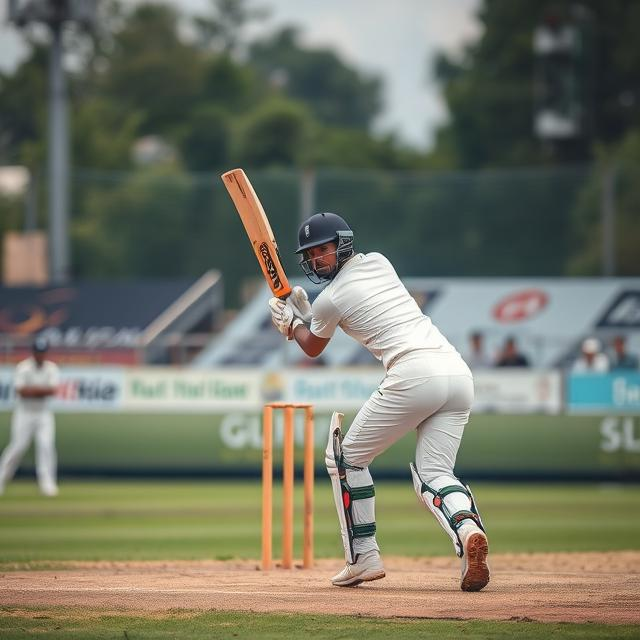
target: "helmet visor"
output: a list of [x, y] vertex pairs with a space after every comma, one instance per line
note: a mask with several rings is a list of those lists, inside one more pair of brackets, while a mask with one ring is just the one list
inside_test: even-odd
[[[337, 270], [338, 258], [338, 250], [336, 249], [312, 258], [307, 250], [303, 251], [301, 257], [300, 264], [305, 274], [310, 280], [316, 284], [330, 280], [333, 278]], [[325, 259], [330, 256], [335, 256], [335, 259], [329, 262]]]

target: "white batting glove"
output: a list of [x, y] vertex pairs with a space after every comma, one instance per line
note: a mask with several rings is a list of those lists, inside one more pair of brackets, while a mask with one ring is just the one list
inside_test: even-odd
[[296, 285], [292, 290], [287, 300], [287, 304], [291, 307], [296, 317], [300, 318], [305, 322], [309, 323], [312, 319], [312, 312], [307, 293], [303, 287]]
[[279, 332], [289, 339], [292, 338], [293, 331], [297, 325], [303, 324], [301, 320], [295, 316], [291, 307], [284, 301], [273, 296], [269, 301], [269, 305], [272, 316], [272, 320]]

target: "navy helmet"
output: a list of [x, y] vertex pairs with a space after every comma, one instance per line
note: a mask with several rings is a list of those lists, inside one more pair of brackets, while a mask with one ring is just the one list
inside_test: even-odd
[[[354, 254], [353, 243], [353, 232], [345, 220], [339, 215], [328, 212], [315, 214], [302, 223], [298, 233], [298, 248], [295, 254], [302, 254], [300, 263], [307, 277], [316, 284], [333, 279], [346, 260]], [[328, 243], [336, 243], [336, 267], [329, 270], [321, 268], [314, 269], [312, 263], [306, 254], [307, 249]]]
[[32, 347], [33, 352], [38, 353], [44, 353], [48, 351], [49, 347], [48, 341], [42, 336], [38, 336], [35, 340]]

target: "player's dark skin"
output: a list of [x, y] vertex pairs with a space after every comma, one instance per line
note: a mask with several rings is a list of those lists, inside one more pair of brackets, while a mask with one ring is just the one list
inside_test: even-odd
[[[329, 272], [336, 266], [337, 260], [336, 251], [337, 247], [336, 243], [327, 243], [310, 248], [305, 251], [305, 257], [311, 260], [312, 267], [314, 271]], [[296, 341], [308, 357], [316, 357], [322, 353], [330, 339], [316, 336], [304, 325], [298, 325], [294, 331], [293, 336]]]

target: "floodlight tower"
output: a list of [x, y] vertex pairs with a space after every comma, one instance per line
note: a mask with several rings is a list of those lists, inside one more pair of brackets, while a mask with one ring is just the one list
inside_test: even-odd
[[9, 0], [9, 20], [21, 29], [37, 23], [47, 25], [51, 34], [48, 91], [48, 167], [49, 187], [48, 192], [49, 216], [50, 271], [52, 281], [59, 284], [69, 281], [69, 148], [68, 121], [68, 102], [66, 78], [63, 67], [63, 28], [65, 24], [74, 24], [84, 30], [92, 30], [95, 24], [97, 0]]

